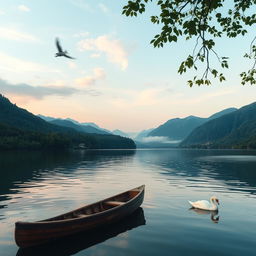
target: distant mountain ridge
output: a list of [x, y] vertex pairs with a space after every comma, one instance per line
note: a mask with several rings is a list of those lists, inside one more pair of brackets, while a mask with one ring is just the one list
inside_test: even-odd
[[52, 124], [58, 125], [60, 126], [72, 128], [78, 131], [83, 132], [89, 133], [104, 134], [111, 134], [111, 132], [105, 129], [101, 128], [97, 125], [93, 123], [81, 123], [73, 119], [69, 118], [63, 119], [59, 118], [55, 118], [47, 116], [41, 115], [39, 114], [38, 116], [48, 122]]
[[[63, 149], [80, 145], [84, 148], [93, 149], [115, 149], [126, 148], [133, 149], [137, 147], [131, 139], [108, 134], [93, 134], [83, 131], [78, 131], [73, 127], [69, 127], [65, 122], [66, 126], [62, 126], [50, 123], [31, 113], [24, 109], [20, 108], [14, 104], [13, 104], [5, 97], [0, 94], [0, 149], [33, 149], [54, 148]], [[69, 124], [73, 122], [67, 121]]]
[[177, 118], [171, 119], [166, 122], [153, 130], [149, 133], [148, 133], [147, 137], [156, 136], [162, 136], [167, 137], [172, 140], [182, 140], [186, 138], [195, 128], [212, 119], [214, 119], [218, 117], [232, 112], [236, 110], [236, 108], [230, 108], [223, 110], [212, 115], [208, 118], [203, 118], [195, 116], [189, 116], [185, 118]]
[[254, 143], [254, 136], [256, 139], [256, 102], [255, 102], [237, 110], [214, 119], [210, 120], [193, 130], [190, 134], [181, 144], [182, 147], [200, 147], [204, 146], [216, 148], [217, 147], [247, 147], [249, 142]]
[[129, 137], [130, 136], [126, 133], [118, 129], [116, 129], [112, 131], [113, 134], [125, 137]]
[[24, 130], [28, 131], [49, 132], [57, 131], [61, 132], [68, 131], [67, 129], [59, 126], [56, 126], [47, 122], [36, 116], [24, 109], [18, 107], [14, 104], [11, 103], [8, 99], [1, 95], [0, 96], [0, 123], [1, 123]]
[[76, 131], [88, 133], [103, 134], [110, 134], [102, 130], [100, 130], [92, 126], [86, 125], [87, 126], [83, 125], [76, 124], [73, 122], [68, 120], [62, 119], [54, 119], [56, 120], [49, 121], [49, 123], [61, 126], [72, 128], [76, 130]]
[[135, 140], [141, 141], [141, 140], [147, 136], [148, 136], [149, 133], [154, 130], [154, 128], [150, 128], [150, 129], [143, 130], [136, 135]]
[[176, 118], [168, 120], [167, 122], [150, 132], [147, 136], [147, 137], [156, 136], [162, 136], [167, 137], [173, 140], [181, 140], [187, 136], [193, 129], [201, 124], [205, 121], [205, 120], [206, 119], [193, 116], [188, 116], [190, 117], [182, 118]]

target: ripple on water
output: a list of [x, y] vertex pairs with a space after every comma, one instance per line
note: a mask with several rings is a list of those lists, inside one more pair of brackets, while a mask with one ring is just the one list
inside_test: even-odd
[[200, 157], [197, 159], [202, 160], [208, 161], [215, 162], [213, 161], [226, 162], [231, 162], [235, 161], [240, 162], [256, 162], [256, 155], [216, 155], [212, 156], [208, 156]]
[[[0, 241], [13, 241], [13, 225], [16, 220], [38, 220], [57, 215], [88, 203], [94, 202], [142, 184], [146, 184], [146, 192], [143, 206], [146, 224], [124, 232], [104, 242], [95, 245], [86, 250], [76, 251], [74, 255], [146, 255], [177, 255], [181, 256], [214, 255], [251, 256], [255, 254], [256, 220], [256, 171], [256, 157], [247, 153], [241, 154], [225, 151], [222, 156], [219, 150], [213, 156], [213, 151], [190, 151], [168, 150], [162, 151], [144, 150], [128, 157], [120, 155], [98, 153], [73, 159], [64, 157], [62, 163], [58, 158], [55, 163], [53, 158], [48, 167], [44, 157], [36, 170], [36, 166], [23, 177], [22, 175], [8, 183], [0, 198], [0, 215], [1, 223], [5, 227], [0, 229]], [[190, 210], [189, 200], [208, 199], [212, 194], [216, 194], [220, 200], [219, 223], [213, 222], [210, 214], [199, 214]], [[0, 254], [4, 250], [7, 256], [13, 255], [13, 250], [17, 249], [14, 244], [2, 246], [0, 242]], [[12, 164], [7, 172], [12, 173]]]

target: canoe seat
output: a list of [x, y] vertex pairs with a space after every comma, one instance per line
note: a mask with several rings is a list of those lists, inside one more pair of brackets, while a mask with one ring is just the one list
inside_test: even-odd
[[125, 204], [125, 202], [115, 201], [106, 201], [105, 204], [112, 206], [117, 206]]

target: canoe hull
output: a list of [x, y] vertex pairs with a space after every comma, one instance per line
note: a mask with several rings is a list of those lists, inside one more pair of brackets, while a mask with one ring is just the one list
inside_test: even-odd
[[130, 230], [135, 229], [146, 224], [146, 222], [143, 209], [140, 206], [135, 212], [117, 222], [110, 225], [105, 225], [95, 229], [89, 231], [81, 232], [80, 233], [61, 238], [55, 241], [36, 246], [25, 248], [20, 248], [15, 256], [37, 256], [56, 255], [67, 256], [74, 255], [83, 250], [87, 249], [119, 235]]
[[68, 220], [60, 221], [50, 221], [26, 222], [19, 222], [15, 223], [15, 239], [16, 243], [19, 247], [24, 248], [50, 242], [57, 239], [77, 233], [85, 231], [89, 231], [103, 226], [112, 224], [129, 215], [139, 208], [143, 201], [144, 197], [144, 185], [143, 188], [137, 196], [131, 200], [124, 204], [105, 211], [94, 214], [90, 216], [82, 217]]

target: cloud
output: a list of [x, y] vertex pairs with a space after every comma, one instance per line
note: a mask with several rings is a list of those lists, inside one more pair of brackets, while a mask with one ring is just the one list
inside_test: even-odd
[[138, 106], [145, 106], [156, 105], [161, 99], [160, 95], [158, 94], [161, 94], [162, 90], [161, 88], [151, 88], [142, 91], [135, 96], [135, 100], [134, 104]]
[[90, 57], [93, 58], [99, 58], [101, 56], [100, 53], [93, 53], [95, 54], [91, 54]]
[[73, 37], [78, 38], [84, 37], [88, 37], [90, 33], [86, 31], [87, 32], [83, 32], [75, 33], [73, 36]]
[[23, 103], [33, 99], [36, 100], [41, 100], [46, 97], [49, 96], [57, 96], [68, 97], [74, 94], [86, 94], [92, 96], [97, 96], [101, 95], [101, 93], [95, 90], [84, 89], [82, 90], [76, 88], [64, 86], [60, 85], [62, 84], [57, 85], [56, 83], [52, 85], [42, 86], [34, 86], [27, 84], [23, 83], [15, 84], [10, 83], [7, 81], [0, 78], [0, 93], [6, 95], [13, 96], [19, 100], [19, 102], [23, 102]]
[[234, 95], [237, 93], [237, 89], [224, 89], [222, 88], [212, 92], [202, 93], [200, 96], [198, 93], [197, 97], [191, 97], [190, 95], [182, 94], [182, 92], [179, 96], [172, 100], [172, 104], [179, 105], [190, 104], [192, 105], [201, 103], [205, 102], [209, 102], [214, 99], [218, 98], [225, 97], [228, 95]]
[[110, 38], [109, 36], [105, 35], [94, 38], [96, 39], [90, 38], [82, 40], [78, 43], [79, 50], [84, 51], [94, 51], [94, 54], [98, 54], [101, 53], [105, 54], [109, 62], [114, 63], [120, 66], [122, 70], [125, 70], [128, 66], [128, 53], [127, 51], [120, 40]]
[[19, 31], [11, 28], [0, 27], [0, 38], [4, 38], [4, 39], [17, 41], [24, 42], [37, 42], [40, 40], [34, 36], [33, 35], [22, 32]]
[[170, 94], [172, 91], [167, 87], [160, 87], [159, 85], [159, 88], [148, 88], [140, 91], [138, 90], [120, 90], [117, 96], [112, 99], [111, 102], [115, 107], [125, 108], [130, 106], [137, 107], [142, 107], [159, 106], [167, 102], [170, 102]]
[[95, 68], [93, 71], [93, 75], [91, 76], [87, 76], [80, 78], [76, 79], [75, 81], [79, 86], [86, 87], [92, 85], [94, 85], [98, 80], [102, 80], [105, 79], [106, 75], [104, 69], [100, 68]]
[[19, 10], [25, 12], [29, 12], [30, 10], [31, 9], [24, 5], [19, 5], [18, 8]]
[[78, 90], [74, 88], [61, 86], [32, 86], [24, 83], [18, 84], [12, 84], [4, 80], [0, 79], [0, 87], [1, 93], [19, 96], [23, 96], [30, 97], [36, 99], [41, 99], [47, 96], [53, 95], [62, 96], [69, 96], [79, 91], [80, 90]]
[[68, 66], [70, 69], [74, 69], [78, 67], [77, 66], [76, 63], [72, 62], [68, 62]]
[[141, 141], [145, 143], [157, 143], [172, 144], [180, 143], [182, 141], [180, 140], [170, 140], [170, 138], [163, 136], [151, 136], [147, 137], [143, 137]]
[[102, 12], [106, 14], [109, 13], [109, 10], [107, 6], [102, 3], [99, 3], [98, 5]]
[[70, 3], [79, 8], [80, 9], [91, 12], [93, 12], [93, 10], [90, 5], [83, 0], [70, 0]]
[[0, 60], [1, 58], [0, 67], [0, 71], [16, 73], [21, 73], [23, 74], [27, 72], [31, 72], [44, 73], [46, 72], [51, 73], [55, 73], [59, 72], [58, 70], [45, 66], [35, 62], [27, 61], [21, 59], [15, 58], [17, 57], [10, 56], [2, 52], [0, 52]]
[[55, 80], [53, 81], [49, 82], [51, 83], [44, 84], [44, 86], [48, 86], [53, 87], [54, 86], [59, 87], [63, 87], [67, 85], [67, 82], [63, 80]]

